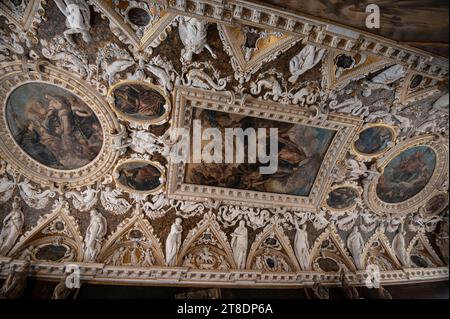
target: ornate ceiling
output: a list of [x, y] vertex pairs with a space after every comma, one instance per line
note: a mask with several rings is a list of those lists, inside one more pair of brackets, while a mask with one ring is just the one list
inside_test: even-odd
[[[67, 1], [10, 0], [0, 3], [0, 221], [0, 275], [31, 267], [33, 276], [50, 279], [64, 278], [69, 265], [79, 265], [82, 280], [95, 282], [216, 286], [294, 287], [337, 284], [343, 271], [351, 285], [363, 285], [374, 268], [382, 284], [448, 280], [448, 60], [371, 34], [262, 5], [238, 0]], [[191, 132], [195, 119], [208, 128], [277, 128], [280, 135], [278, 172], [260, 175], [256, 164], [188, 163], [173, 160], [176, 128]]]

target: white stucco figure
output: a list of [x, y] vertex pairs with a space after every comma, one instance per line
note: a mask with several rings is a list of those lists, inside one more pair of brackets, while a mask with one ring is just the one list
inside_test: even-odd
[[294, 241], [294, 248], [295, 254], [302, 270], [309, 270], [309, 247], [308, 236], [306, 228], [306, 222], [299, 227], [297, 219], [295, 221], [296, 233]]
[[89, 6], [85, 0], [55, 0], [56, 4], [60, 10], [66, 17], [66, 25], [68, 30], [64, 31], [64, 35], [66, 39], [71, 45], [76, 45], [71, 35], [81, 33], [83, 40], [87, 43], [91, 42], [90, 27], [90, 15], [91, 15]]
[[291, 60], [289, 65], [290, 71], [292, 75], [289, 79], [289, 82], [294, 83], [297, 81], [298, 77], [318, 64], [322, 59], [325, 53], [325, 49], [321, 49], [314, 46], [308, 44], [294, 57]]
[[95, 261], [97, 256], [100, 251], [103, 238], [106, 234], [107, 228], [107, 222], [105, 217], [101, 213], [94, 209], [90, 211], [91, 218], [84, 240], [85, 251], [84, 252], [84, 262], [90, 262]]
[[350, 252], [353, 257], [357, 269], [362, 269], [361, 259], [361, 255], [364, 247], [364, 241], [360, 232], [359, 231], [358, 226], [354, 226], [353, 230], [352, 231], [349, 235], [347, 239], [347, 246]]
[[397, 64], [388, 68], [374, 77], [369, 81], [365, 81], [363, 84], [365, 88], [361, 94], [366, 97], [371, 96], [372, 90], [381, 89], [392, 90], [394, 89], [388, 85], [395, 82], [406, 75], [406, 69], [402, 66]]
[[92, 188], [91, 187], [87, 187], [86, 189], [82, 191], [78, 190], [66, 192], [65, 197], [68, 198], [72, 198], [72, 202], [75, 208], [80, 211], [85, 212], [91, 209], [97, 202], [97, 194], [100, 190]]
[[4, 176], [0, 178], [0, 201], [1, 203], [6, 202], [12, 197], [16, 184], [14, 180], [8, 178], [6, 174]]
[[3, 225], [0, 234], [0, 255], [6, 255], [13, 246], [20, 234], [21, 234], [24, 223], [24, 216], [22, 211], [19, 205], [19, 199], [17, 196], [12, 204], [12, 208], [11, 212], [7, 215], [3, 221]]
[[248, 244], [248, 231], [245, 225], [245, 221], [241, 220], [239, 225], [231, 235], [232, 239], [231, 240], [231, 245], [233, 252], [234, 258], [238, 269], [244, 269], [246, 265], [247, 252]]
[[170, 232], [167, 238], [165, 247], [166, 253], [166, 266], [176, 266], [177, 260], [177, 254], [181, 246], [182, 225], [182, 219], [178, 217], [172, 225]]
[[109, 211], [115, 214], [120, 215], [125, 214], [132, 206], [126, 199], [119, 197], [123, 195], [123, 191], [120, 189], [113, 189], [107, 185], [102, 191], [100, 197], [101, 202], [104, 208]]
[[398, 259], [403, 266], [408, 267], [409, 263], [406, 249], [405, 236], [406, 232], [404, 230], [403, 225], [402, 223], [398, 229], [392, 243], [392, 247]]
[[19, 190], [22, 198], [28, 206], [32, 207], [36, 209], [43, 209], [48, 205], [50, 198], [55, 198], [56, 194], [53, 190], [49, 189], [43, 191], [35, 186], [32, 185], [29, 180], [25, 178], [22, 182], [18, 183]]
[[449, 109], [449, 93], [447, 92], [446, 94], [442, 96], [434, 102], [432, 106], [434, 112], [439, 112], [447, 113], [448, 115]]
[[200, 54], [204, 49], [208, 50], [213, 58], [216, 59], [217, 57], [213, 52], [211, 48], [207, 43], [207, 23], [204, 19], [203, 21], [195, 18], [187, 17], [181, 17], [179, 24], [179, 34], [184, 47], [181, 52], [182, 60], [189, 62], [193, 59], [193, 54]]

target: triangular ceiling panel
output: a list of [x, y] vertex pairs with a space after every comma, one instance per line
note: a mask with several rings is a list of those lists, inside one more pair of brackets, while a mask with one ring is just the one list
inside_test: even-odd
[[126, 219], [119, 224], [115, 232], [108, 237], [99, 255], [99, 260], [111, 266], [132, 266], [137, 267], [160, 266], [164, 265], [164, 254], [162, 250], [160, 240], [156, 236], [152, 227], [149, 222], [137, 208], [131, 217]]
[[212, 270], [222, 270], [236, 269], [236, 265], [234, 260], [232, 251], [225, 234], [218, 223], [214, 214], [206, 213], [201, 221], [191, 230], [181, 246], [178, 258], [178, 265], [197, 269]]
[[247, 268], [252, 269], [270, 272], [295, 272], [300, 271], [300, 267], [298, 263], [294, 252], [290, 244], [289, 239], [284, 232], [282, 226], [275, 222], [276, 223], [270, 224], [257, 235], [250, 249], [250, 250], [247, 262]]
[[263, 29], [246, 26], [241, 27], [219, 26], [219, 33], [224, 46], [225, 50], [230, 56], [232, 60], [232, 65], [235, 71], [235, 76], [237, 80], [247, 79], [266, 63], [270, 62], [279, 56], [283, 52], [287, 50], [295, 44], [298, 40], [290, 35]]
[[133, 52], [139, 52], [144, 51], [151, 54], [153, 48], [157, 47], [167, 36], [176, 22], [176, 15], [169, 13], [163, 9], [163, 5], [158, 1], [125, 1], [99, 0], [91, 2], [101, 14], [108, 18], [111, 30], [122, 42], [130, 46]]
[[81, 261], [83, 257], [83, 239], [79, 230], [77, 221], [71, 216], [68, 203], [60, 199], [53, 206], [50, 213], [41, 217], [34, 228], [24, 234], [10, 252], [9, 255], [25, 259], [38, 260], [42, 260], [58, 262], [69, 261]]

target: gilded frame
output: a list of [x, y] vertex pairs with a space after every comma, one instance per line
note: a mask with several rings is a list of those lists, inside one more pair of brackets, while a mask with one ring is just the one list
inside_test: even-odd
[[[92, 184], [111, 170], [119, 156], [119, 151], [113, 147], [113, 136], [114, 132], [120, 131], [120, 126], [116, 118], [103, 98], [89, 84], [74, 76], [69, 72], [46, 63], [31, 65], [29, 71], [25, 73], [21, 61], [0, 65], [0, 86], [0, 101], [2, 101], [2, 109], [0, 113], [0, 149], [1, 154], [20, 174], [41, 185], [60, 184], [70, 188], [80, 187]], [[5, 115], [6, 106], [9, 96], [15, 89], [24, 84], [37, 82], [57, 86], [74, 94], [88, 105], [96, 115], [102, 127], [103, 135], [103, 145], [97, 157], [88, 164], [78, 169], [66, 170], [53, 169], [38, 162], [21, 149], [11, 134]]]
[[185, 165], [178, 163], [169, 162], [167, 186], [168, 196], [171, 199], [194, 201], [217, 200], [227, 204], [233, 204], [257, 207], [280, 207], [280, 203], [284, 203], [283, 206], [314, 211], [317, 210], [332, 182], [330, 176], [333, 169], [338, 161], [343, 159], [350, 143], [362, 125], [362, 121], [354, 117], [337, 114], [330, 115], [325, 122], [314, 118], [314, 111], [296, 106], [288, 106], [252, 98], [239, 101], [229, 92], [214, 92], [184, 87], [177, 87], [174, 94], [175, 98], [174, 114], [172, 116], [172, 127], [179, 128], [190, 128], [192, 108], [195, 107], [224, 112], [250, 116], [283, 122], [300, 124], [335, 130], [336, 134], [325, 156], [308, 197], [271, 193], [251, 191], [236, 189], [188, 184], [184, 182]]
[[[370, 181], [366, 187], [364, 199], [369, 208], [374, 212], [381, 214], [386, 214], [405, 215], [409, 213], [417, 212], [427, 201], [435, 195], [443, 191], [444, 186], [448, 179], [449, 157], [448, 148], [444, 143], [440, 143], [435, 135], [420, 136], [400, 143], [393, 148], [386, 152], [384, 156], [377, 161], [377, 165], [380, 175], [376, 176]], [[376, 189], [380, 177], [383, 173], [384, 169], [389, 163], [392, 160], [405, 150], [412, 148], [417, 146], [426, 146], [432, 149], [436, 155], [436, 163], [434, 171], [427, 185], [419, 193], [403, 202], [393, 204], [384, 202], [377, 196]]]

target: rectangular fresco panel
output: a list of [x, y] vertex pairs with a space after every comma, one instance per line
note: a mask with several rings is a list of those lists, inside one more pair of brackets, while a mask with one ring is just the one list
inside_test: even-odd
[[[203, 130], [214, 127], [219, 129], [223, 135], [226, 128], [254, 128], [257, 132], [258, 128], [278, 128], [278, 170], [272, 174], [261, 174], [259, 167], [268, 165], [259, 163], [251, 164], [247, 160], [242, 164], [234, 163], [230, 164], [220, 163], [191, 163], [186, 165], [185, 183], [191, 184], [265, 192], [301, 196], [308, 196], [310, 192], [324, 157], [335, 135], [335, 131], [331, 130], [275, 121], [252, 117], [194, 108], [192, 120], [200, 120]], [[246, 155], [248, 152], [247, 139], [245, 139], [244, 147]], [[204, 146], [209, 141], [202, 141]]]

